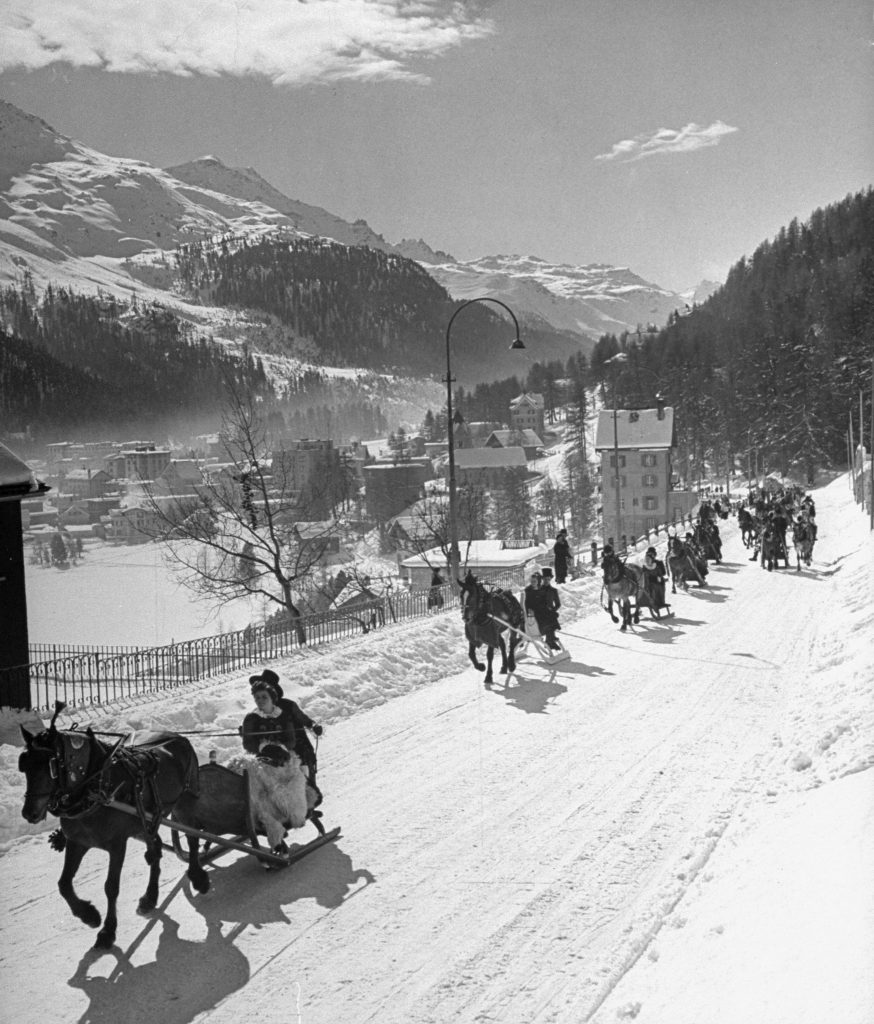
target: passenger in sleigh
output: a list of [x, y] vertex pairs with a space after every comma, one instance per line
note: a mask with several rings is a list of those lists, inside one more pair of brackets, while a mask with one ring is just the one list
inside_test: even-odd
[[311, 730], [317, 737], [322, 735], [323, 728], [307, 716], [296, 702], [284, 697], [278, 674], [266, 668], [260, 674], [251, 676], [249, 681], [256, 709], [244, 717], [241, 733], [244, 748], [248, 753], [258, 756], [264, 747], [274, 744], [279, 744], [298, 756], [307, 771], [309, 784], [316, 788], [316, 754], [306, 730]]
[[655, 547], [648, 547], [642, 564], [643, 574], [643, 586], [651, 607], [656, 612], [657, 618], [661, 609], [671, 609], [665, 600], [666, 589], [665, 584], [667, 575], [664, 562], [658, 559]]
[[533, 616], [537, 625], [537, 629], [549, 648], [560, 651], [561, 647], [556, 638], [555, 633], [560, 627], [557, 613], [561, 605], [557, 590], [551, 586], [552, 569], [545, 569], [542, 574], [536, 572], [532, 574], [529, 585], [523, 591], [521, 604], [526, 616]]

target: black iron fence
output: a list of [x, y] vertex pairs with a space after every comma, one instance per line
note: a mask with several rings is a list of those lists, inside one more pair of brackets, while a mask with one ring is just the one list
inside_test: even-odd
[[[249, 627], [239, 631], [157, 647], [110, 646], [90, 647], [79, 645], [31, 644], [29, 665], [0, 670], [0, 704], [14, 708], [52, 709], [57, 699], [71, 706], [105, 704], [132, 696], [168, 690], [196, 681], [257, 665], [311, 646], [328, 644], [358, 636], [400, 622], [459, 607], [458, 596], [448, 584], [440, 588], [390, 594], [379, 599], [338, 610]], [[517, 586], [517, 577], [503, 574], [488, 577], [496, 585]]]
[[[72, 706], [106, 704], [132, 696], [167, 690], [226, 673], [241, 670], [309, 647], [333, 643], [414, 618], [459, 607], [459, 597], [448, 584], [439, 589], [439, 595], [430, 588], [389, 594], [375, 601], [291, 620], [275, 621], [230, 633], [156, 647], [30, 644], [30, 664], [0, 670], [0, 705], [20, 709], [51, 710], [58, 699]], [[517, 590], [525, 584], [527, 572], [524, 566], [501, 573], [481, 573], [482, 578], [495, 585]], [[593, 540], [590, 552], [581, 547], [576, 560], [576, 567], [584, 572], [586, 563], [597, 565], [601, 547]], [[642, 538], [622, 537], [619, 548], [657, 541], [659, 529]], [[682, 525], [684, 518], [678, 518], [671, 528]]]

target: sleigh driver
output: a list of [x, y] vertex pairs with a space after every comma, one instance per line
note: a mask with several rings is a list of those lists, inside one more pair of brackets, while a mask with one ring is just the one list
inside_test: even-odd
[[317, 737], [322, 735], [322, 727], [309, 718], [295, 701], [284, 697], [278, 674], [265, 668], [260, 674], [251, 676], [249, 680], [256, 709], [245, 716], [241, 731], [243, 746], [247, 752], [262, 758], [269, 747], [278, 745], [297, 755], [307, 771], [309, 784], [315, 788], [317, 767], [316, 754], [306, 730], [311, 730]]

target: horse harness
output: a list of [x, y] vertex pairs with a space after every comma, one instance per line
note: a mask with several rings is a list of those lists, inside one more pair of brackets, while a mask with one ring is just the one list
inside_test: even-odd
[[[161, 805], [157, 785], [159, 758], [155, 750], [133, 750], [123, 746], [124, 737], [120, 738], [109, 750], [101, 764], [89, 773], [94, 751], [104, 751], [90, 730], [84, 733], [74, 730], [58, 731], [53, 728], [42, 735], [49, 738], [49, 745], [34, 744], [29, 751], [48, 756], [49, 775], [55, 783], [48, 804], [48, 811], [59, 818], [76, 819], [87, 816], [114, 799], [126, 784], [125, 780], [111, 788], [110, 772], [114, 764], [123, 769], [133, 790], [133, 800], [145, 834], [150, 837], [156, 834], [161, 819]], [[144, 804], [147, 790], [154, 807], [154, 817], [150, 817]]]

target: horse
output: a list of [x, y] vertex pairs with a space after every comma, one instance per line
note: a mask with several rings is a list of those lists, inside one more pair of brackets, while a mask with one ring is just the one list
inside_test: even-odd
[[[511, 592], [500, 589], [487, 589], [485, 585], [469, 572], [463, 581], [458, 580], [462, 593], [462, 614], [464, 619], [469, 659], [478, 671], [486, 671], [484, 682], [487, 686], [493, 682], [493, 658], [496, 647], [501, 653], [500, 675], [515, 671], [515, 649], [522, 638], [515, 630], [525, 631], [524, 615], [520, 603]], [[487, 649], [487, 666], [478, 661], [476, 654], [477, 647], [484, 644]], [[503, 635], [511, 625], [509, 650]]]
[[688, 581], [692, 579], [696, 580], [699, 588], [706, 586], [705, 579], [707, 572], [706, 560], [695, 557], [677, 536], [673, 535], [669, 538], [666, 561], [672, 584], [672, 594], [676, 594], [676, 585], [678, 580], [683, 590], [688, 590]]
[[[626, 564], [614, 555], [605, 557], [602, 562], [603, 576], [601, 599], [602, 606], [608, 613], [615, 624], [620, 621], [613, 612], [613, 602], [617, 601], [622, 614], [620, 630], [625, 631], [632, 622], [639, 624], [641, 604], [650, 603], [643, 584], [643, 571], [639, 566]], [[631, 602], [632, 597], [635, 601], [635, 607], [632, 615]], [[606, 606], [602, 600], [606, 592], [607, 600]]]
[[759, 534], [760, 529], [756, 519], [747, 508], [741, 508], [738, 512], [738, 521], [741, 533], [741, 537], [745, 547], [749, 548], [754, 545]]
[[[211, 763], [200, 766], [198, 792], [185, 794], [174, 806], [169, 818], [193, 829], [218, 835], [247, 836], [257, 846], [257, 835], [265, 834], [273, 853], [281, 854], [289, 852], [284, 840], [287, 828], [301, 828], [308, 819], [312, 821], [320, 835], [326, 834], [317, 808], [322, 794], [307, 779], [306, 769], [298, 756], [279, 743], [264, 745], [259, 755], [239, 754], [226, 765]], [[200, 837], [188, 833], [189, 863], [200, 863]]]
[[710, 559], [720, 565], [722, 553], [721, 541], [716, 524], [709, 520], [696, 525], [694, 532], [694, 539], [705, 559]]
[[788, 568], [788, 557], [785, 547], [777, 530], [768, 525], [763, 531], [761, 537], [761, 566], [769, 571], [779, 567], [777, 563], [780, 557], [785, 557]]
[[[170, 812], [183, 795], [197, 790], [197, 755], [187, 738], [173, 733], [159, 733], [132, 747], [100, 741], [91, 730], [56, 730], [54, 721], [64, 705], [59, 702], [49, 728], [37, 735], [20, 728], [26, 746], [18, 761], [27, 781], [22, 816], [33, 825], [44, 820], [47, 812], [60, 818], [60, 829], [49, 836], [52, 847], [65, 852], [64, 866], [58, 882], [59, 891], [75, 916], [93, 929], [101, 925], [101, 915], [92, 903], [77, 896], [72, 883], [87, 851], [94, 847], [109, 853], [109, 864], [104, 886], [107, 902], [106, 911], [94, 947], [108, 950], [115, 942], [117, 927], [116, 907], [128, 839], [137, 838], [146, 842], [145, 859], [150, 868], [148, 884], [137, 908], [142, 915], [153, 911], [157, 904], [162, 846], [157, 830], [159, 819]], [[189, 861], [188, 876], [196, 890], [205, 893], [209, 882], [200, 865]], [[137, 814], [129, 814], [106, 805], [112, 799], [135, 806]]]
[[798, 521], [793, 524], [793, 545], [796, 553], [797, 563], [797, 571], [800, 571], [802, 560], [807, 567], [811, 565], [813, 545], [814, 543], [809, 525], [802, 521]]

